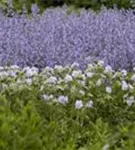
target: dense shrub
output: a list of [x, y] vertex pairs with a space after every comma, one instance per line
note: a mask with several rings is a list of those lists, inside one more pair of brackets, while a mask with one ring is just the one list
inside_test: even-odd
[[114, 69], [122, 68], [129, 69], [135, 65], [135, 42], [135, 17], [131, 11], [129, 11], [124, 14], [124, 10], [107, 10], [104, 8], [98, 15], [92, 11], [88, 11], [82, 10], [80, 16], [75, 13], [70, 14], [72, 15], [67, 15], [67, 8], [58, 8], [56, 9], [49, 9], [44, 12], [42, 16], [35, 14], [33, 18], [27, 19], [25, 15], [19, 16], [15, 16], [12, 18], [8, 18], [4, 16], [1, 16], [0, 21], [0, 64], [3, 65], [12, 64], [16, 64], [20, 66], [36, 66], [40, 68], [47, 66], [53, 66], [57, 64], [65, 66], [74, 62], [78, 62], [82, 69], [88, 62], [92, 62], [98, 59], [103, 59], [106, 64], [110, 64]]
[[46, 67], [40, 73], [37, 68], [31, 68], [27, 67], [22, 69], [17, 66], [4, 67], [0, 67], [0, 91], [1, 89], [0, 99], [0, 150], [76, 150], [115, 150], [119, 149], [130, 150], [134, 149], [135, 141], [135, 76], [135, 72], [128, 72], [124, 70], [115, 72], [110, 66], [104, 66], [103, 62], [99, 60], [98, 64], [89, 64], [86, 70], [82, 71], [77, 69], [77, 63], [67, 67], [55, 66], [55, 68]]
[[33, 101], [29, 99], [29, 102], [26, 104], [24, 104], [24, 102], [19, 100], [18, 97], [14, 97], [14, 98], [14, 101], [11, 100], [13, 97], [12, 97], [8, 99], [5, 98], [5, 95], [0, 95], [0, 140], [0, 149], [3, 150], [13, 149], [14, 150], [37, 150], [41, 149], [43, 150], [43, 144], [41, 138], [42, 133], [41, 132], [42, 128], [41, 127], [42, 122], [41, 118], [37, 112], [37, 111], [34, 106], [34, 102]]
[[82, 0], [84, 1], [80, 0], [70, 0], [70, 2], [71, 4], [76, 6], [77, 7], [81, 7], [90, 8], [95, 10], [100, 9], [102, 5], [106, 6], [108, 8], [113, 8], [114, 6], [114, 5], [118, 8], [120, 9], [123, 8], [127, 9], [132, 8], [133, 8], [133, 4], [131, 0], [110, 0], [112, 1], [108, 0]]
[[9, 10], [10, 9], [15, 12], [22, 14], [25, 8], [25, 12], [27, 10], [28, 13], [32, 13], [31, 12], [32, 5], [36, 4], [40, 9], [40, 12], [42, 12], [47, 8], [52, 7], [61, 6], [66, 3], [63, 1], [65, 0], [28, 0], [30, 1], [25, 0], [21, 1], [23, 0], [3, 0], [0, 2], [0, 6], [3, 11], [6, 14]]
[[23, 8], [25, 7], [27, 9], [28, 13], [31, 13], [31, 8], [33, 4], [37, 4], [39, 6], [40, 10], [40, 12], [43, 12], [46, 8], [51, 7], [61, 6], [65, 4], [71, 6], [71, 5], [77, 7], [75, 8], [79, 8], [82, 7], [87, 9], [90, 8], [94, 10], [100, 10], [101, 6], [103, 5], [107, 7], [108, 8], [114, 8], [114, 4], [117, 8], [121, 9], [122, 8], [128, 9], [130, 8], [134, 8], [134, 4], [135, 4], [134, 0], [102, 0], [28, 0], [30, 1], [26, 0], [2, 0], [0, 3], [6, 12], [9, 7], [10, 4], [10, 7], [12, 3], [12, 9], [14, 9], [14, 11], [22, 12]]

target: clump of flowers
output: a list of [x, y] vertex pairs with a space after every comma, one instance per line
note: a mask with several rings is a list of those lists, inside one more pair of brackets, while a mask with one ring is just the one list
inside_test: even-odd
[[[130, 97], [135, 96], [134, 88], [135, 88], [134, 76], [134, 72], [130, 73], [125, 70], [115, 71], [109, 65], [107, 66], [103, 65], [103, 61], [100, 61], [94, 64], [88, 64], [86, 70], [83, 71], [78, 69], [74, 63], [73, 65], [64, 67], [60, 66], [55, 66], [54, 68], [46, 67], [40, 71], [35, 67], [30, 68], [30, 67], [21, 68], [17, 66], [0, 67], [0, 73], [1, 91], [5, 89], [11, 88], [15, 90], [21, 89], [24, 87], [36, 87], [39, 92], [44, 100], [50, 102], [60, 103], [64, 105], [68, 104], [73, 106], [77, 109], [86, 108], [92, 108], [96, 105], [93, 105], [95, 100], [101, 102], [105, 103], [104, 99], [114, 99], [119, 101], [126, 102], [130, 107], [135, 101], [130, 99], [132, 98]], [[124, 94], [128, 94], [130, 98], [127, 98], [127, 100], [123, 99]], [[88, 99], [93, 99], [93, 101]]]
[[[96, 14], [91, 10], [87, 11], [83, 9], [78, 16], [76, 13], [67, 14], [67, 7], [62, 8], [48, 9], [41, 15], [35, 15], [29, 20], [25, 15], [15, 16], [9, 18], [3, 15], [1, 16], [0, 27], [0, 46], [1, 50], [0, 57], [0, 64], [4, 66], [7, 65], [18, 65], [21, 67], [30, 66], [30, 67], [34, 66], [40, 68], [45, 68], [46, 66], [53, 67], [59, 72], [63, 70], [59, 65], [66, 66], [67, 64], [75, 66], [84, 70], [87, 64], [102, 59], [105, 63], [99, 62], [100, 65], [110, 65], [114, 70], [122, 69], [131, 70], [131, 68], [135, 66], [135, 43], [134, 45], [135, 37], [135, 25], [134, 27], [135, 18], [132, 10], [131, 10], [124, 14], [124, 10], [112, 9], [107, 10], [103, 8], [100, 13]], [[105, 72], [112, 71], [108, 66], [105, 70]], [[125, 72], [122, 73], [126, 74]]]

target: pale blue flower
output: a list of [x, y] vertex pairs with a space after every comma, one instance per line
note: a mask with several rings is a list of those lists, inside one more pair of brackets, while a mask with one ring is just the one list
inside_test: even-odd
[[58, 102], [62, 104], [67, 104], [68, 102], [68, 97], [66, 96], [59, 96], [58, 98]]
[[122, 75], [125, 76], [127, 75], [127, 71], [124, 69], [122, 70], [121, 71]]
[[134, 96], [130, 96], [126, 101], [126, 103], [129, 105], [127, 106], [131, 106], [134, 102], [135, 104], [135, 101]]
[[45, 101], [49, 101], [50, 100], [50, 96], [46, 94], [42, 95], [42, 96]]
[[0, 71], [5, 69], [4, 68], [3, 66], [0, 66]]
[[81, 109], [83, 107], [83, 103], [82, 100], [76, 100], [75, 105], [76, 110], [77, 109]]
[[88, 103], [87, 101], [86, 107], [88, 108], [92, 108], [93, 106], [93, 101], [91, 99]]
[[128, 86], [129, 87], [126, 81], [122, 81], [122, 90], [124, 91], [128, 90]]
[[111, 92], [112, 94], [112, 88], [109, 86], [106, 87], [106, 92], [110, 94]]
[[34, 67], [30, 68], [31, 67], [26, 67], [22, 70], [24, 70], [26, 77], [31, 77], [38, 74], [38, 68]]

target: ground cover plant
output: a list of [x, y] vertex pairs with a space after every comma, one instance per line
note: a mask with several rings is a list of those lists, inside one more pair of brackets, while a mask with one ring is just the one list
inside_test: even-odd
[[6, 150], [10, 149], [19, 150], [39, 150], [37, 149], [58, 150], [93, 150], [97, 149], [102, 150], [111, 150], [116, 149], [120, 150], [125, 149], [125, 150], [134, 149], [135, 143], [135, 138], [134, 134], [135, 130], [134, 126], [135, 112], [134, 114], [135, 104], [135, 71], [129, 73], [125, 70], [114, 71], [110, 66], [105, 66], [104, 62], [100, 61], [97, 63], [88, 65], [85, 71], [80, 70], [77, 63], [65, 67], [57, 66], [54, 68], [47, 67], [40, 71], [36, 68], [25, 67], [23, 69], [17, 66], [1, 67], [0, 70], [0, 84], [1, 82], [0, 107], [0, 150]]

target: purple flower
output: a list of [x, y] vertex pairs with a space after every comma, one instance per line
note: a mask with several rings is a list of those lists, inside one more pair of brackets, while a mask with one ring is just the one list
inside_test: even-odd
[[128, 70], [135, 66], [135, 15], [133, 15], [133, 11], [131, 10], [124, 14], [122, 10], [112, 9], [107, 10], [104, 8], [98, 15], [91, 10], [88, 11], [84, 10], [81, 11], [80, 16], [73, 12], [70, 16], [66, 14], [67, 8], [63, 7], [63, 8], [48, 9], [41, 15], [35, 13], [32, 18], [28, 18], [25, 14], [19, 16], [15, 15], [11, 18], [9, 18], [1, 14], [0, 21], [0, 65], [18, 65], [21, 67], [30, 66], [34, 66], [39, 68], [43, 68], [47, 66], [53, 67], [56, 65], [60, 65], [65, 66], [73, 63], [74, 62], [78, 63], [80, 68], [83, 69], [85, 68], [87, 64], [98, 60], [103, 60], [105, 64], [110, 66], [114, 69], [126, 69]]

